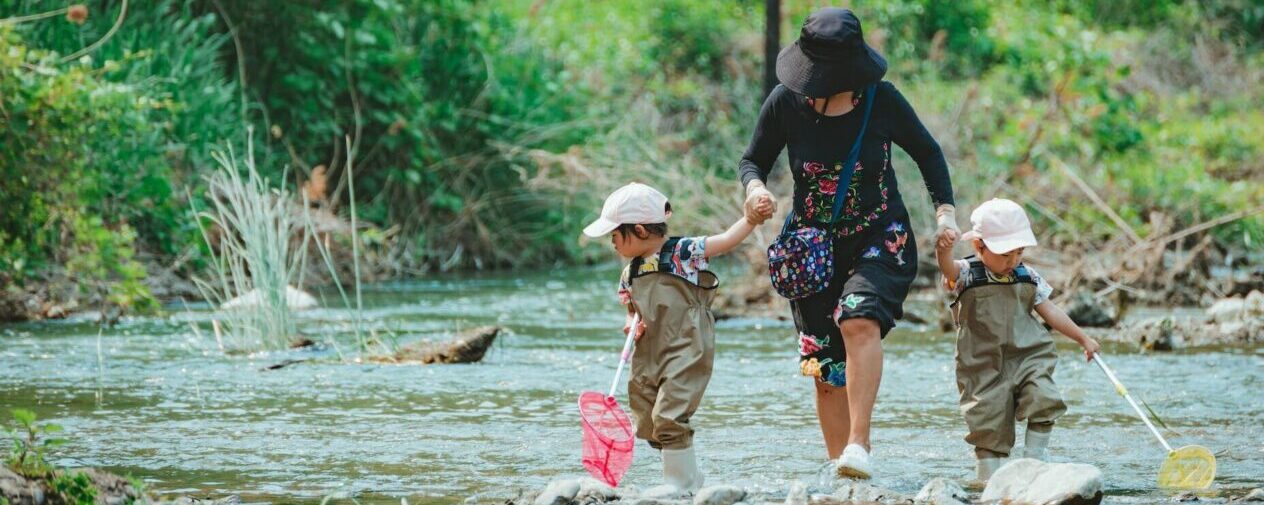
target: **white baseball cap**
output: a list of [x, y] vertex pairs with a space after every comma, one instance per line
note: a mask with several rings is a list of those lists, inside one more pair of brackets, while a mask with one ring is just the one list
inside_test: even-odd
[[973, 229], [962, 235], [963, 240], [981, 239], [990, 251], [999, 254], [1004, 254], [1019, 248], [1037, 246], [1037, 241], [1031, 229], [1030, 222], [1023, 208], [1015, 202], [1007, 199], [994, 198], [980, 205], [972, 211], [970, 218]]
[[664, 223], [667, 218], [666, 209], [667, 197], [652, 187], [639, 183], [631, 183], [613, 192], [605, 201], [599, 218], [587, 226], [582, 232], [591, 237], [601, 237], [609, 234], [622, 224], [645, 224]]

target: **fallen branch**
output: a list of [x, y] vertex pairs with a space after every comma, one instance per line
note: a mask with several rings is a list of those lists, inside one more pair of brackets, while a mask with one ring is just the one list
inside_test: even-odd
[[1132, 240], [1134, 244], [1140, 244], [1144, 241], [1129, 224], [1125, 221], [1076, 173], [1059, 158], [1051, 154], [1049, 158], [1063, 173], [1069, 177], [1076, 186], [1116, 224]]
[[1230, 214], [1186, 228], [1186, 229], [1154, 239], [1149, 239], [1136, 245], [1125, 253], [1125, 256], [1131, 256], [1136, 253], [1145, 248], [1153, 246], [1164, 246], [1173, 241], [1179, 240], [1199, 232], [1264, 212], [1264, 205], [1254, 209]]

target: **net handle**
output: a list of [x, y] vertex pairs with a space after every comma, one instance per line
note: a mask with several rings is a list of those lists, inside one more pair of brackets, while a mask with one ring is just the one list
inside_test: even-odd
[[1104, 362], [1099, 354], [1094, 353], [1092, 361], [1100, 368], [1114, 385], [1117, 393], [1126, 399], [1139, 416], [1154, 435], [1169, 453], [1173, 452], [1172, 448], [1166, 440], [1152, 423], [1149, 418], [1137, 404], [1124, 386], [1118, 379], [1111, 369]]
[[616, 372], [607, 398], [612, 398], [616, 392], [618, 383], [624, 368], [630, 356], [630, 353], [638, 327], [640, 324], [640, 317], [639, 313], [634, 313], [633, 318], [629, 327]]

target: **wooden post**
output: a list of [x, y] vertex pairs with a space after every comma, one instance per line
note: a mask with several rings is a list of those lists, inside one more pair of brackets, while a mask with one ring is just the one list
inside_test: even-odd
[[780, 50], [780, 27], [781, 21], [780, 0], [765, 0], [765, 50], [764, 73], [764, 97], [768, 96], [778, 83], [775, 70], [777, 56]]

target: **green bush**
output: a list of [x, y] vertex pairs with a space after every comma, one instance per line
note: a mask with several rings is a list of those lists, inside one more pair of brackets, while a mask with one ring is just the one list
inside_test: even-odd
[[0, 198], [10, 210], [0, 215], [0, 235], [5, 239], [0, 254], [6, 282], [19, 282], [49, 267], [64, 267], [88, 291], [99, 285], [118, 305], [148, 305], [151, 299], [139, 281], [145, 273], [132, 259], [133, 226], [157, 234], [170, 228], [168, 218], [176, 213], [168, 181], [173, 176], [161, 153], [157, 128], [147, 120], [154, 103], [130, 87], [103, 81], [92, 68], [77, 64], [59, 65], [56, 54], [28, 48], [16, 34], [0, 26], [0, 72], [13, 77], [0, 80], [0, 95], [5, 113], [0, 119], [0, 127], [8, 133], [0, 139]]
[[404, 262], [413, 267], [448, 259], [456, 249], [465, 251], [467, 264], [519, 264], [561, 251], [557, 236], [543, 240], [534, 232], [557, 223], [556, 210], [546, 201], [535, 201], [522, 188], [523, 174], [509, 169], [497, 146], [562, 149], [581, 140], [588, 130], [584, 125], [569, 125], [584, 102], [584, 86], [575, 84], [565, 70], [546, 56], [489, 2], [473, 0], [363, 0], [313, 6], [240, 0], [225, 2], [226, 9], [240, 28], [245, 49], [247, 73], [272, 123], [305, 163], [320, 163], [350, 136], [356, 138], [356, 191], [365, 196], [360, 215], [370, 221], [401, 224], [410, 240]]

